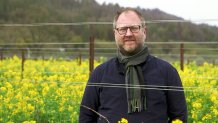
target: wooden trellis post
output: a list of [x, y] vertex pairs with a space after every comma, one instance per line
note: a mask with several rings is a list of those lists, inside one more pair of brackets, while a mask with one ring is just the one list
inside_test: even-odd
[[184, 68], [184, 44], [182, 42], [180, 45], [180, 68], [183, 72]]
[[21, 54], [22, 59], [21, 60], [21, 78], [23, 79], [24, 66], [25, 60], [25, 51], [26, 50], [22, 49]]
[[94, 68], [94, 36], [90, 36], [89, 45], [89, 74], [91, 75], [92, 72]]
[[3, 59], [3, 49], [0, 49], [0, 58], [2, 62]]
[[82, 57], [81, 52], [79, 52], [78, 59], [78, 65], [80, 66], [82, 61]]

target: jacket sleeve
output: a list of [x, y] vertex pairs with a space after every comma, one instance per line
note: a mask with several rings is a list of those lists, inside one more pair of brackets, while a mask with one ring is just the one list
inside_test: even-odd
[[172, 68], [168, 69], [167, 76], [168, 89], [169, 89], [167, 92], [167, 102], [168, 110], [169, 122], [171, 123], [171, 121], [177, 119], [181, 120], [185, 123], [187, 123], [187, 107], [186, 103], [185, 96], [181, 80], [178, 73], [176, 69], [171, 66], [171, 67]]
[[96, 70], [95, 70], [90, 77], [86, 86], [82, 100], [80, 108], [79, 121], [79, 123], [97, 123], [98, 115], [97, 113], [94, 113], [98, 111], [99, 103], [99, 95], [98, 90], [99, 90], [97, 86], [88, 86], [90, 85], [94, 85], [91, 83], [97, 83], [98, 81], [98, 74], [97, 74]]

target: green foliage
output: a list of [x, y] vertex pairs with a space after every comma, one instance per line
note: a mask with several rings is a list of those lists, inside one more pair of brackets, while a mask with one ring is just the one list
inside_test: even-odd
[[[94, 0], [0, 0], [0, 24], [23, 24], [46, 23], [68, 23], [91, 22], [112, 22], [113, 16], [117, 10], [121, 8], [118, 4], [104, 4], [100, 5]], [[0, 39], [1, 43], [7, 42], [8, 43], [19, 43], [19, 41], [31, 43], [48, 42], [87, 42], [90, 35], [94, 35], [96, 39], [107, 40], [112, 41], [114, 40], [112, 28], [111, 24], [107, 25], [82, 25], [62, 26], [58, 26], [20, 27], [5, 27], [1, 26], [0, 31]], [[155, 23], [151, 24], [147, 23], [148, 33], [148, 37], [147, 35], [149, 41], [172, 41], [170, 40], [179, 41], [183, 40], [188, 41], [218, 41], [218, 28], [206, 25], [198, 25], [191, 23]], [[175, 19], [183, 19], [163, 12], [158, 9], [148, 9], [136, 8], [141, 11], [146, 20]]]

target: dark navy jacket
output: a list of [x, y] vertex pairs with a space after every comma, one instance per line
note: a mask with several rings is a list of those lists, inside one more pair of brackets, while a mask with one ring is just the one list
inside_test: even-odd
[[[125, 84], [124, 66], [118, 62], [118, 58], [114, 58], [96, 67], [88, 81], [88, 85], [85, 90], [83, 98], [81, 104], [88, 107], [92, 109], [92, 110], [85, 108], [81, 106], [80, 109], [79, 123], [106, 123], [105, 119], [100, 117], [93, 111], [95, 111], [107, 118], [110, 123], [116, 123], [123, 118], [128, 119], [129, 123], [167, 123], [176, 118], [181, 119], [185, 123], [187, 122], [187, 110], [185, 98], [184, 93], [181, 88], [177, 88], [169, 87], [170, 86], [183, 87], [179, 76], [177, 70], [165, 61], [149, 55], [145, 63], [141, 64], [142, 70], [144, 75], [145, 85], [153, 85], [146, 87], [146, 97], [147, 109], [144, 111], [127, 114], [127, 104], [126, 89], [122, 86], [117, 85], [114, 87], [109, 87], [113, 84]], [[182, 90], [180, 91], [169, 90], [171, 89]], [[94, 85], [99, 82], [101, 84]], [[109, 83], [111, 84], [104, 84]]]

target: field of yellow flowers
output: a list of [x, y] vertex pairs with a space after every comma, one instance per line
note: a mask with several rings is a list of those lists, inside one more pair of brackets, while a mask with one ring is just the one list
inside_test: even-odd
[[[77, 123], [80, 103], [89, 73], [89, 67], [88, 60], [83, 60], [80, 66], [77, 60], [68, 61], [61, 59], [56, 60], [52, 59], [46, 60], [26, 60], [23, 74], [21, 71], [21, 60], [17, 56], [0, 61], [0, 122], [3, 123], [57, 123], [63, 123], [67, 122], [72, 123]], [[205, 63], [199, 66], [194, 63], [195, 62], [185, 65], [184, 71], [180, 71], [178, 62], [173, 64], [178, 70], [184, 86], [189, 113], [189, 123], [218, 123], [218, 109], [218, 67], [211, 64]], [[95, 67], [100, 63], [95, 60]]]

